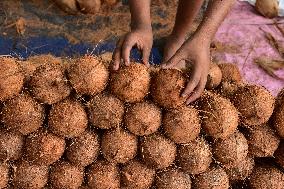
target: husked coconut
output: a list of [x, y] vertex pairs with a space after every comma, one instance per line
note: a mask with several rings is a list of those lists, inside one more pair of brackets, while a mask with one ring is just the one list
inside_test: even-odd
[[207, 78], [206, 88], [209, 89], [214, 89], [219, 86], [220, 82], [221, 84], [222, 77], [222, 73], [219, 67], [216, 63], [211, 63], [210, 66], [209, 72]]
[[101, 6], [101, 0], [77, 0], [77, 2], [79, 6], [81, 12], [87, 14], [94, 14], [98, 12]]

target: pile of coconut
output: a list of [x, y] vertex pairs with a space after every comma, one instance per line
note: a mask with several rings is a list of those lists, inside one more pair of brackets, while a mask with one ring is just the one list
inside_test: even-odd
[[110, 62], [109, 53], [98, 57], [88, 55], [70, 60], [45, 55], [30, 57], [26, 62], [9, 57], [0, 57], [0, 188], [38, 189], [42, 188], [71, 189], [83, 188], [104, 189], [146, 189], [150, 188], [163, 189], [227, 189], [231, 187], [259, 189], [284, 189], [284, 142], [280, 140], [284, 135], [284, 90], [276, 99], [263, 87], [244, 83], [237, 67], [232, 64], [212, 63], [208, 78], [207, 89], [197, 101], [189, 106], [184, 105], [185, 99], [181, 97], [181, 93], [190, 77], [190, 73], [175, 69], [148, 68], [142, 64], [134, 63], [114, 71], [108, 68]]

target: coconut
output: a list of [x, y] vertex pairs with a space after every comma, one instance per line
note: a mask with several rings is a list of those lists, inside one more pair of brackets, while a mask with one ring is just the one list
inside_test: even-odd
[[106, 94], [99, 94], [92, 98], [90, 102], [88, 107], [89, 107], [88, 111], [89, 115], [89, 120], [92, 125], [101, 129], [109, 129], [113, 127], [118, 127], [122, 121], [124, 112], [124, 106], [122, 102], [117, 98], [112, 95]]
[[222, 75], [222, 82], [226, 82], [239, 84], [242, 83], [242, 77], [238, 67], [236, 64], [228, 63], [219, 63], [218, 65], [221, 71]]
[[147, 94], [149, 90], [150, 82], [150, 74], [146, 66], [142, 64], [137, 63], [133, 63], [129, 66], [126, 66], [121, 68], [117, 71], [112, 73], [111, 75], [110, 86], [112, 93], [122, 100], [126, 102], [128, 102], [132, 103], [142, 101], [143, 99]]
[[220, 189], [229, 189], [229, 180], [228, 176], [224, 170], [222, 168], [218, 167], [213, 167], [215, 168], [211, 168], [205, 172], [195, 176], [193, 179], [193, 185], [195, 188], [202, 189], [209, 189], [213, 188]]
[[226, 82], [221, 82], [219, 89], [219, 91], [218, 91], [220, 95], [226, 98], [231, 99], [233, 98], [235, 93], [238, 89], [238, 88], [243, 86], [244, 85], [240, 84], [224, 81]]
[[162, 169], [168, 167], [173, 164], [174, 161], [176, 156], [176, 146], [174, 143], [163, 136], [158, 134], [153, 134], [148, 136], [144, 136], [141, 141], [140, 147], [140, 151], [143, 161], [148, 165], [156, 169]]
[[23, 135], [18, 132], [10, 132], [2, 130], [0, 130], [0, 162], [13, 161], [19, 159], [22, 155], [22, 151], [24, 143], [24, 139]]
[[83, 133], [78, 137], [71, 139], [71, 141], [67, 148], [66, 156], [71, 163], [75, 165], [84, 167], [90, 164], [94, 161], [95, 161], [99, 154], [100, 146], [99, 141], [99, 137], [97, 133], [89, 131], [86, 131]]
[[108, 6], [112, 6], [118, 3], [120, 1], [118, 0], [102, 0], [103, 4], [106, 4]]
[[185, 173], [184, 173], [178, 169], [174, 168], [171, 168], [164, 171], [157, 173], [156, 177], [156, 181], [155, 184], [157, 189], [190, 189], [191, 187], [191, 179], [189, 175]]
[[103, 189], [120, 189], [120, 172], [119, 168], [116, 164], [108, 162], [109, 161], [103, 160], [98, 160], [91, 165], [87, 172], [87, 181], [90, 188]]
[[238, 125], [238, 113], [236, 109], [230, 101], [214, 93], [209, 92], [205, 92], [203, 97], [202, 97], [200, 102], [201, 108], [202, 122], [202, 126], [206, 133], [207, 134], [215, 138], [226, 138], [235, 132], [236, 129]]
[[57, 64], [48, 63], [50, 64], [45, 64], [41, 66], [36, 69], [31, 77], [29, 85], [30, 87], [31, 92], [35, 98], [44, 103], [51, 104], [57, 103], [58, 102], [64, 99], [70, 95], [71, 89], [67, 82], [67, 80], [63, 72], [63, 68], [59, 65]]
[[176, 69], [162, 69], [157, 73], [155, 74], [153, 80], [151, 84], [151, 94], [153, 98], [154, 102], [165, 108], [176, 108], [180, 106], [185, 102], [186, 98], [181, 97], [182, 92], [185, 87], [186, 81], [186, 79], [182, 72]]
[[223, 166], [228, 167], [232, 167], [237, 165], [241, 162], [244, 161], [247, 156], [248, 152], [248, 144], [246, 139], [243, 134], [237, 131], [236, 132], [225, 139], [219, 139], [214, 142], [213, 149], [215, 159], [223, 165]]
[[279, 3], [278, 0], [256, 0], [255, 7], [258, 12], [264, 16], [269, 18], [273, 18], [278, 16]]
[[12, 183], [14, 187], [14, 188], [29, 189], [40, 189], [44, 187], [47, 184], [48, 180], [48, 166], [44, 166], [29, 164], [30, 163], [23, 161], [21, 161], [14, 166], [13, 167], [13, 178]]
[[280, 98], [279, 96], [278, 100], [278, 104], [275, 109], [271, 120], [272, 120], [272, 124], [275, 129], [276, 130], [278, 135], [283, 138], [284, 138], [284, 108], [283, 104], [284, 100], [284, 97]]
[[112, 60], [113, 52], [104, 52], [104, 53], [99, 55], [98, 57], [99, 57], [101, 62], [107, 67], [105, 68], [109, 68], [111, 66], [112, 62]]
[[140, 136], [149, 135], [157, 131], [159, 128], [161, 124], [162, 114], [160, 108], [155, 105], [151, 103], [145, 102], [140, 102], [142, 103], [137, 103], [132, 105], [127, 111], [124, 118], [124, 122], [129, 131], [136, 135]]
[[280, 139], [276, 134], [273, 129], [270, 128], [269, 125], [265, 124], [260, 126], [259, 126], [252, 129], [248, 132], [248, 136], [246, 137], [249, 145], [249, 150], [250, 154], [256, 157], [273, 157], [274, 152], [275, 152], [279, 145], [280, 141]]
[[77, 2], [79, 6], [81, 12], [87, 14], [94, 14], [98, 12], [101, 6], [101, 0], [77, 0]]
[[93, 56], [87, 55], [85, 56], [80, 58], [76, 61], [73, 63], [68, 72], [69, 78], [72, 85], [78, 94], [92, 95], [96, 95], [104, 90], [107, 84], [109, 77], [109, 73], [107, 69], [103, 63], [97, 58]]
[[137, 147], [138, 143], [137, 138], [136, 136], [122, 129], [118, 128], [117, 129], [111, 130], [104, 133], [102, 137], [101, 146], [102, 153], [103, 155], [108, 161], [116, 163], [125, 163], [135, 157], [137, 152]]
[[187, 106], [177, 109], [172, 109], [168, 111], [167, 111], [163, 117], [163, 127], [166, 136], [176, 143], [187, 143], [193, 140], [199, 136], [201, 126], [199, 117], [198, 112], [195, 108], [191, 107], [185, 107]]
[[58, 162], [51, 167], [50, 176], [49, 178], [50, 182], [52, 188], [56, 188], [61, 189], [59, 188], [69, 189], [73, 189], [77, 188], [82, 185], [84, 177], [84, 175], [83, 170], [82, 170], [79, 168], [70, 164], [70, 163], [62, 161]]
[[60, 158], [63, 154], [65, 150], [65, 141], [64, 139], [43, 130], [41, 130], [37, 132], [30, 135], [26, 138], [25, 145], [25, 156], [26, 160], [33, 164], [42, 165], [49, 165], [60, 159]]
[[221, 84], [222, 77], [222, 73], [218, 65], [214, 63], [211, 63], [210, 66], [209, 72], [207, 78], [206, 88], [209, 89], [214, 89], [219, 86], [220, 82]]
[[237, 165], [233, 167], [225, 169], [226, 172], [229, 177], [229, 180], [232, 182], [241, 181], [239, 180], [244, 180], [249, 177], [249, 176], [252, 172], [255, 164], [254, 159], [248, 156], [247, 156], [244, 161], [242, 161]]
[[274, 167], [272, 167], [266, 166], [268, 167], [262, 166], [257, 166], [259, 167], [255, 167], [251, 175], [250, 174], [249, 183], [251, 188], [254, 189], [280, 189], [284, 188], [284, 174], [278, 169]]
[[67, 13], [72, 14], [77, 14], [79, 11], [79, 7], [78, 9], [77, 2], [78, 4], [77, 0], [54, 0], [55, 2], [61, 9]]
[[28, 95], [24, 94], [10, 100], [5, 103], [3, 108], [2, 109], [2, 120], [7, 129], [16, 130], [20, 132], [25, 135], [26, 135], [35, 131], [41, 127], [43, 123], [44, 119], [44, 107], [35, 100], [35, 99]]
[[177, 150], [177, 162], [183, 171], [189, 174], [199, 174], [206, 171], [209, 167], [212, 161], [212, 156], [209, 145], [207, 143], [203, 138], [198, 138], [185, 145], [180, 145]]
[[9, 168], [8, 164], [4, 163], [0, 163], [0, 188], [7, 188], [9, 180]]
[[23, 86], [24, 80], [24, 76], [21, 72], [20, 68], [16, 62], [15, 59], [11, 58], [4, 57], [0, 57], [0, 74], [1, 72], [0, 79], [0, 101], [4, 101], [13, 97], [17, 95], [21, 92]]
[[284, 169], [284, 141], [281, 141], [279, 147], [278, 145], [278, 149], [275, 151], [274, 156], [277, 163]]
[[87, 127], [88, 122], [87, 115], [82, 105], [78, 102], [73, 100], [67, 99], [65, 100], [60, 102], [52, 106], [51, 110], [50, 111], [48, 122], [49, 126], [49, 129], [54, 133], [61, 136], [69, 138], [76, 137], [83, 133]]
[[275, 99], [274, 98], [266, 89], [260, 86], [252, 85], [248, 85], [239, 88], [234, 95], [234, 98], [230, 99], [234, 102], [233, 103], [238, 110], [240, 112], [243, 124], [247, 126], [261, 125], [267, 122], [271, 116], [274, 108]]
[[155, 170], [147, 167], [146, 165], [137, 160], [132, 160], [122, 167], [121, 174], [122, 186], [126, 188], [146, 189], [150, 188], [154, 180], [155, 174]]

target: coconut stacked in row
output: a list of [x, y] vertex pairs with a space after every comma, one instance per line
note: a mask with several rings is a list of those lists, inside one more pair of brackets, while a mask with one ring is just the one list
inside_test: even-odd
[[[8, 185], [17, 188], [77, 188], [81, 187], [101, 189], [136, 188], [144, 189], [154, 187], [159, 189], [182, 188], [197, 188], [202, 189], [215, 187], [227, 189], [235, 183], [246, 180], [252, 188], [284, 188], [284, 174], [278, 167], [284, 167], [284, 145], [280, 140], [284, 135], [284, 97], [281, 93], [276, 101], [267, 90], [259, 86], [244, 84], [236, 67], [229, 64], [212, 64], [208, 78], [207, 89], [202, 96], [194, 105], [188, 106], [184, 105], [186, 99], [180, 96], [188, 80], [186, 73], [175, 69], [149, 69], [143, 65], [134, 63], [115, 72], [109, 70], [105, 58], [86, 56], [66, 62], [54, 57], [45, 55], [31, 58], [23, 63], [11, 58], [0, 58], [0, 89], [1, 113], [0, 152], [0, 188], [4, 188]], [[262, 162], [262, 157], [274, 157], [279, 166]]]

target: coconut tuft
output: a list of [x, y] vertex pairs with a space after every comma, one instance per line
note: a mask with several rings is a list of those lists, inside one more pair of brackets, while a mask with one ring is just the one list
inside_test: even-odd
[[146, 165], [142, 163], [137, 160], [132, 160], [125, 165], [124, 164], [121, 170], [121, 174], [122, 186], [126, 188], [146, 189], [151, 187], [152, 184], [154, 180], [155, 174], [155, 170], [147, 167]]
[[248, 144], [246, 139], [243, 134], [237, 131], [236, 132], [225, 139], [219, 139], [215, 141], [213, 147], [213, 151], [215, 159], [219, 162], [225, 167], [233, 167], [237, 165], [241, 162], [244, 161], [247, 156], [248, 152]]
[[176, 156], [176, 145], [171, 141], [163, 136], [159, 134], [154, 134], [146, 136], [145, 135], [142, 139], [141, 137], [140, 151], [143, 161], [149, 166], [156, 169], [162, 169], [168, 167], [173, 164], [174, 161]]
[[107, 69], [103, 63], [96, 57], [88, 55], [86, 55], [78, 59], [71, 65], [69, 70], [68, 73], [69, 79], [73, 87], [79, 95], [95, 95], [103, 91], [105, 88], [107, 84], [109, 77], [109, 73]]
[[20, 161], [13, 166], [13, 178], [12, 183], [14, 187], [14, 188], [33, 189], [40, 189], [47, 185], [48, 179], [48, 166], [43, 166], [31, 164], [25, 161]]
[[193, 179], [193, 185], [195, 188], [202, 189], [216, 188], [221, 189], [229, 189], [230, 185], [229, 182], [229, 178], [225, 171], [222, 168], [218, 167], [213, 167], [215, 168], [211, 168], [205, 172], [195, 176]]
[[14, 130], [16, 130], [20, 132], [24, 135], [26, 135], [35, 131], [41, 127], [43, 123], [44, 119], [44, 107], [40, 104], [32, 97], [28, 95], [24, 94], [5, 102], [5, 103], [2, 109], [2, 120], [7, 129]]
[[8, 187], [9, 177], [9, 165], [6, 163], [0, 163], [0, 188], [6, 188]]
[[122, 102], [117, 98], [112, 95], [106, 94], [101, 94], [94, 96], [91, 100], [88, 107], [89, 120], [92, 125], [98, 128], [103, 129], [109, 129], [114, 127], [118, 127], [122, 121], [124, 113], [124, 106]]
[[50, 165], [60, 159], [63, 154], [65, 150], [65, 140], [53, 134], [43, 130], [39, 130], [38, 132], [33, 133], [26, 138], [25, 145], [25, 159], [31, 163], [33, 164], [42, 165], [46, 165], [46, 166]]
[[121, 68], [117, 71], [112, 73], [111, 76], [110, 84], [110, 88], [113, 94], [123, 101], [131, 103], [138, 102], [142, 101], [149, 91], [150, 81], [150, 74], [146, 66], [142, 64], [137, 63], [133, 63], [129, 66], [126, 66]]
[[87, 166], [97, 159], [98, 155], [99, 155], [100, 149], [99, 137], [97, 133], [89, 131], [86, 131], [77, 137], [72, 139], [66, 150], [66, 155], [69, 161], [73, 164], [78, 166], [85, 167]]
[[83, 133], [87, 127], [88, 122], [87, 115], [85, 111], [83, 106], [78, 102], [74, 100], [68, 99], [65, 100], [53, 105], [50, 111], [48, 120], [49, 128], [53, 133], [60, 136], [69, 138], [76, 137]]
[[108, 161], [116, 163], [125, 163], [132, 159], [136, 156], [137, 150], [138, 141], [136, 136], [130, 133], [123, 129], [119, 128], [111, 130], [105, 132], [102, 137], [101, 146], [102, 153], [103, 155]]
[[184, 173], [178, 169], [174, 168], [170, 168], [156, 174], [156, 180], [155, 184], [157, 189], [190, 189], [191, 187], [191, 179], [189, 174]]
[[177, 163], [181, 169], [185, 172], [189, 174], [199, 174], [205, 172], [209, 167], [212, 161], [212, 154], [210, 150], [210, 148], [206, 141], [202, 138], [198, 138], [194, 140], [187, 144], [178, 146], [177, 153]]
[[214, 93], [210, 92], [206, 91], [208, 92], [205, 92], [201, 99], [200, 103], [202, 120], [202, 128], [205, 130], [206, 134], [207, 134], [215, 138], [226, 138], [235, 132], [237, 128], [239, 119], [238, 116], [238, 112], [231, 102], [228, 100]]
[[182, 92], [185, 87], [186, 81], [186, 79], [182, 72], [176, 69], [161, 69], [155, 74], [154, 75], [153, 80], [151, 84], [151, 94], [153, 98], [154, 102], [165, 108], [176, 108], [180, 106], [185, 102], [186, 98], [181, 97]]
[[16, 61], [14, 58], [2, 57], [0, 57], [0, 74], [1, 72], [0, 81], [0, 101], [5, 101], [14, 97], [18, 95], [21, 91], [23, 86], [24, 80], [24, 76], [21, 71], [21, 70]]
[[162, 114], [160, 108], [158, 107], [154, 104], [147, 102], [140, 102], [142, 103], [137, 103], [130, 106], [127, 110], [124, 119], [124, 123], [128, 130], [134, 134], [140, 136], [149, 135], [157, 131], [159, 128], [161, 124]]
[[79, 168], [70, 164], [70, 163], [62, 161], [59, 161], [51, 167], [49, 178], [50, 178], [50, 183], [52, 188], [62, 188], [71, 189], [80, 187], [82, 185], [84, 177], [84, 171]]
[[201, 126], [199, 117], [198, 112], [195, 108], [191, 107], [186, 107], [186, 106], [181, 108], [168, 110], [163, 117], [163, 127], [166, 136], [176, 143], [180, 144], [183, 143], [187, 143], [197, 138], [200, 132]]
[[267, 122], [271, 116], [273, 112], [275, 100], [273, 96], [264, 88], [260, 86], [252, 85], [245, 85], [247, 86], [240, 87], [236, 92], [231, 100], [240, 113], [243, 124], [247, 126], [261, 125]]
[[69, 86], [66, 78], [64, 74], [63, 69], [61, 65], [49, 63], [50, 64], [45, 64], [40, 66], [36, 69], [31, 77], [29, 84], [30, 90], [34, 97], [43, 103], [52, 104], [56, 103], [68, 97], [71, 91], [71, 87]]
[[108, 162], [109, 161], [103, 160], [99, 160], [95, 162], [89, 167], [89, 168], [87, 172], [87, 181], [90, 188], [103, 189], [119, 189], [120, 187], [120, 172], [119, 168], [116, 164]]
[[213, 89], [217, 88], [220, 84], [222, 79], [222, 74], [221, 70], [217, 64], [215, 63], [211, 63], [210, 66], [209, 72], [207, 78], [206, 89]]

